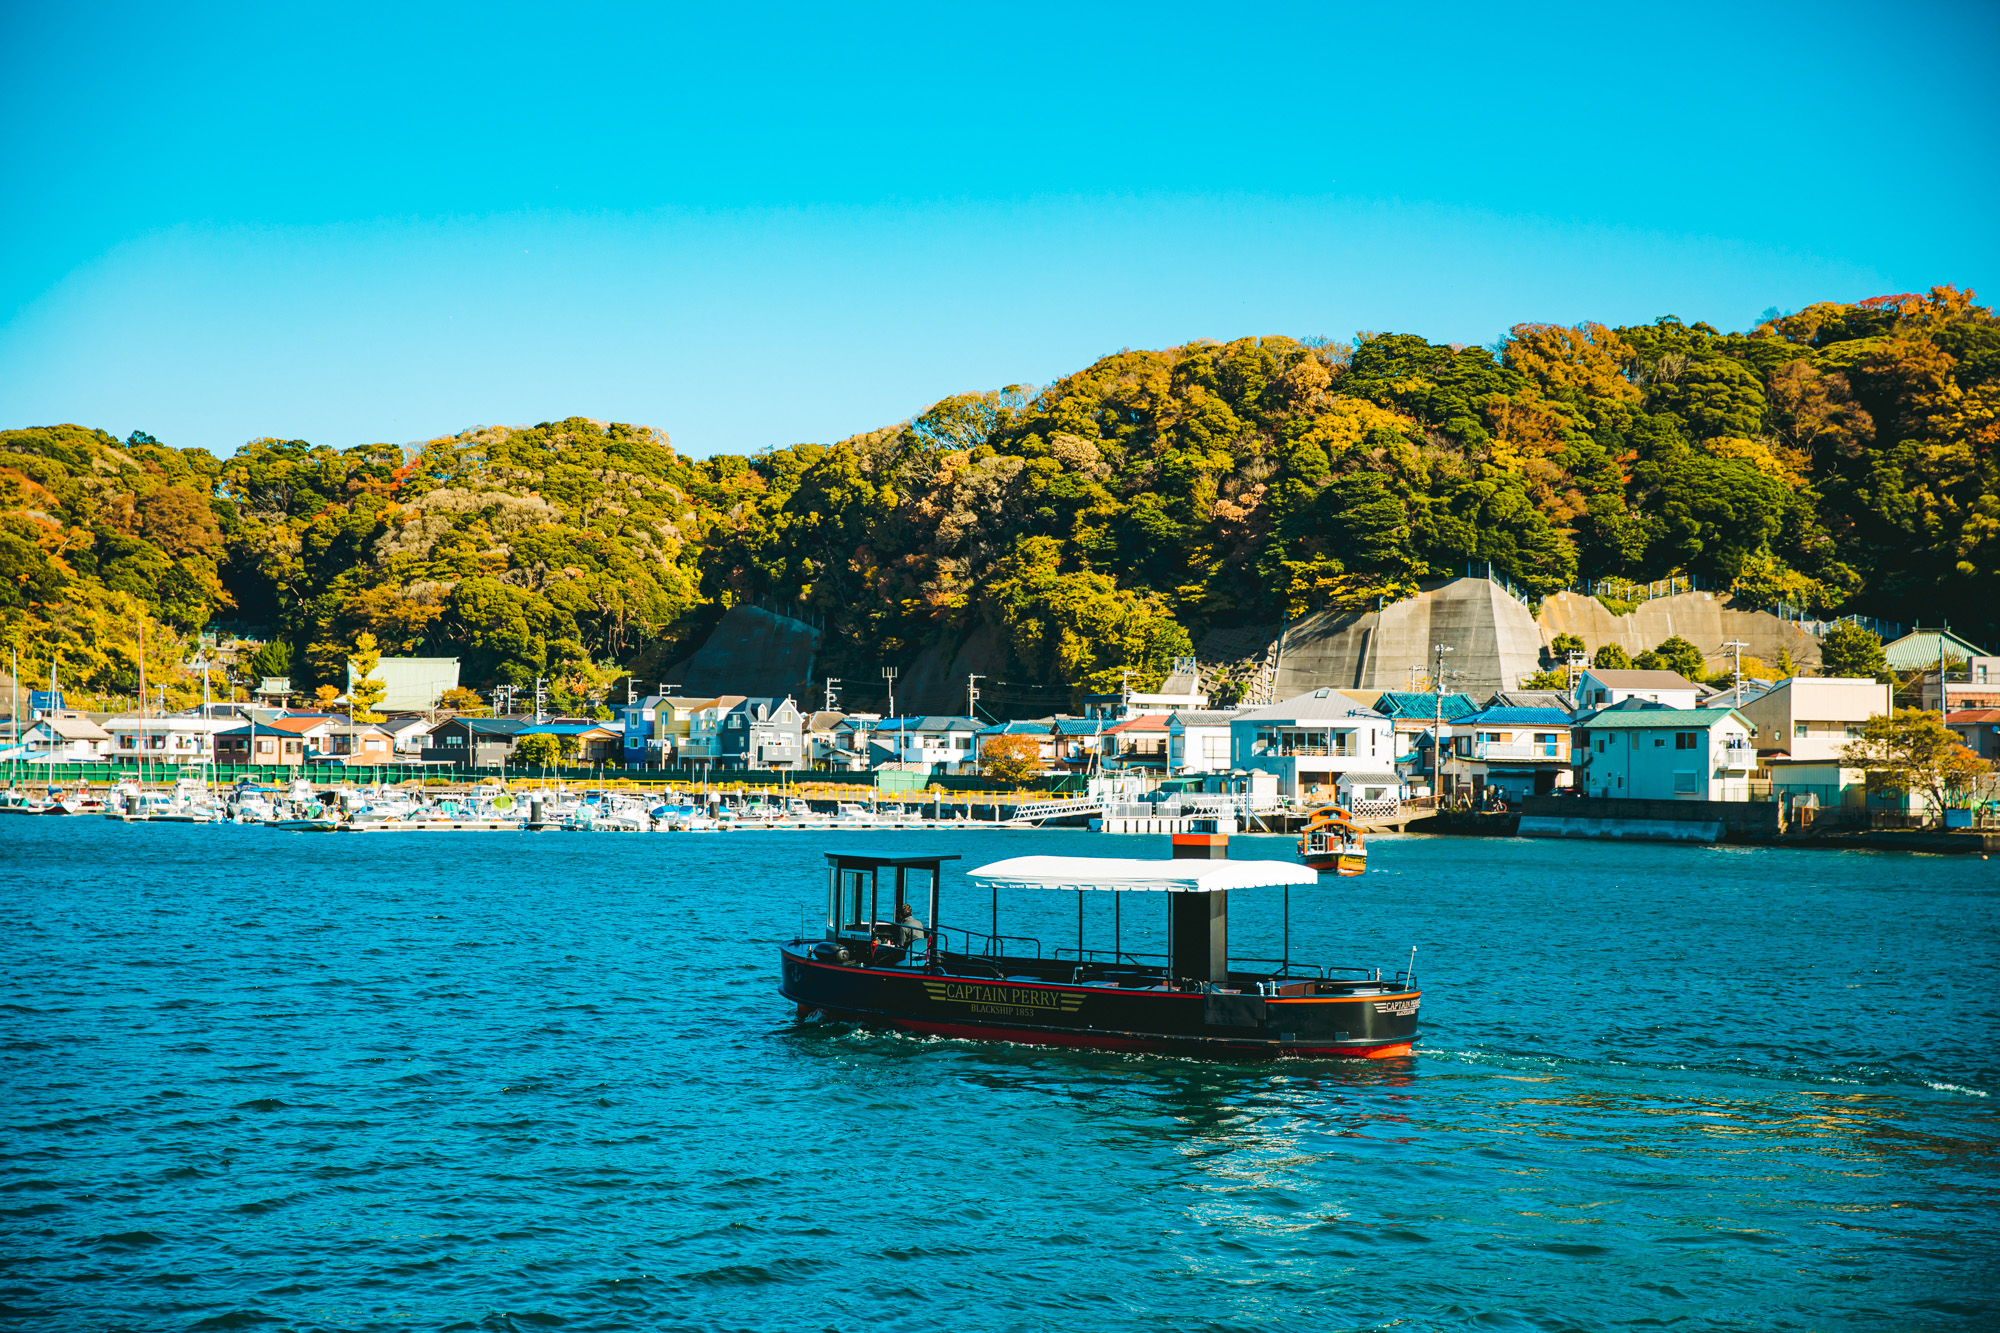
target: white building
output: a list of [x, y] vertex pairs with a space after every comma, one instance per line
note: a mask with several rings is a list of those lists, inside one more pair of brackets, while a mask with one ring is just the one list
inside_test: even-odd
[[1583, 739], [1574, 756], [1575, 783], [1587, 796], [1634, 799], [1749, 800], [1751, 776], [1758, 766], [1753, 725], [1735, 709], [1612, 708], [1578, 721], [1575, 732]]
[[1653, 670], [1620, 670], [1590, 668], [1582, 670], [1576, 691], [1578, 708], [1601, 709], [1632, 697], [1676, 708], [1695, 708], [1699, 702], [1700, 686], [1671, 671]]
[[1346, 772], [1381, 773], [1394, 768], [1393, 725], [1391, 719], [1358, 703], [1338, 690], [1322, 689], [1271, 706], [1237, 713], [1230, 720], [1232, 768], [1273, 772], [1283, 795], [1332, 797], [1338, 776]]
[[426, 717], [418, 715], [391, 716], [380, 725], [392, 738], [394, 751], [397, 756], [417, 760], [427, 742], [432, 726]]
[[955, 774], [976, 772], [977, 756], [976, 736], [987, 724], [968, 716], [926, 715], [875, 721], [869, 726], [876, 762], [918, 765], [936, 771]]
[[1166, 724], [1168, 739], [1167, 772], [1169, 776], [1223, 771], [1231, 767], [1230, 748], [1230, 727], [1237, 714], [1233, 711], [1213, 711], [1186, 709], [1171, 713]]
[[1756, 750], [1767, 760], [1818, 761], [1837, 760], [1848, 743], [1858, 738], [1870, 717], [1893, 713], [1892, 687], [1866, 678], [1795, 677], [1783, 681], [1737, 710], [1757, 728]]
[[181, 764], [213, 762], [214, 757], [214, 738], [217, 734], [243, 726], [241, 719], [233, 716], [201, 716], [198, 711], [140, 718], [135, 714], [109, 718], [103, 726], [111, 739], [106, 751], [112, 758]]
[[1209, 696], [1200, 686], [1196, 658], [1177, 658], [1173, 670], [1155, 692], [1143, 692], [1127, 689], [1117, 692], [1085, 696], [1085, 717], [1118, 721], [1137, 716], [1158, 715], [1163, 716], [1176, 711], [1196, 711], [1208, 708]]
[[20, 733], [26, 760], [31, 763], [102, 762], [110, 756], [110, 738], [107, 732], [81, 713], [61, 711], [42, 716]]

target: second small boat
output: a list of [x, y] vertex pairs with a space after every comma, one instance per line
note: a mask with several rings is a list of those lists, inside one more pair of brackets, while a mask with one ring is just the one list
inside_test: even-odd
[[1361, 875], [1367, 868], [1367, 854], [1363, 834], [1346, 809], [1335, 803], [1314, 809], [1297, 845], [1301, 862], [1323, 874], [1330, 871], [1343, 876]]

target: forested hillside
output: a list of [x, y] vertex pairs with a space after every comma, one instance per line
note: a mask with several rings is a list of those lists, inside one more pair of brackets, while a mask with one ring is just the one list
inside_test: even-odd
[[472, 685], [552, 675], [573, 696], [605, 688], [629, 669], [655, 680], [732, 601], [799, 601], [827, 622], [826, 669], [854, 680], [990, 624], [1017, 678], [1060, 688], [1107, 682], [1128, 665], [1154, 676], [1202, 630], [1366, 604], [1478, 561], [1537, 595], [1584, 577], [1692, 575], [1762, 602], [1952, 624], [1975, 639], [2000, 640], [2000, 323], [1966, 291], [1817, 305], [1733, 335], [1670, 318], [1635, 327], [1519, 325], [1495, 348], [1437, 345], [1413, 335], [1362, 333], [1351, 344], [1275, 337], [1116, 353], [1041, 390], [1018, 387], [945, 399], [914, 420], [844, 440], [694, 462], [652, 429], [575, 418], [528, 428], [481, 428], [411, 449], [256, 439], [227, 458], [70, 425], [0, 432], [0, 618], [30, 677], [58, 650], [76, 686], [109, 694], [133, 689], [137, 616], [149, 617], [149, 679], [167, 680], [189, 634], [214, 619], [265, 628], [304, 685], [336, 680], [356, 635], [372, 631], [386, 651], [461, 655]]

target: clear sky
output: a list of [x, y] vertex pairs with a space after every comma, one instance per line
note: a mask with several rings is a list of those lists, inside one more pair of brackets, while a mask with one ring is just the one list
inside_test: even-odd
[[1764, 310], [1956, 283], [1990, 295], [2000, 272], [2000, 7], [1992, 4], [1465, 5], [630, 6], [0, 5], [0, 427], [72, 422], [225, 452], [264, 434], [344, 447], [577, 415], [658, 425], [694, 455], [831, 439], [910, 416], [944, 394], [1053, 379], [1117, 348], [1272, 333], [1344, 337], [1363, 327], [1486, 344], [1518, 321], [1642, 321], [1667, 313], [1744, 329]]

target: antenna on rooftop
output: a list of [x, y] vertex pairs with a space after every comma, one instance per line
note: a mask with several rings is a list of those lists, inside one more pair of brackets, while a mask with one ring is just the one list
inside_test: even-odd
[[899, 673], [898, 667], [886, 666], [881, 669], [881, 676], [885, 681], [888, 693], [888, 704], [890, 719], [894, 720], [897, 716], [895, 707], [894, 694], [894, 683]]

